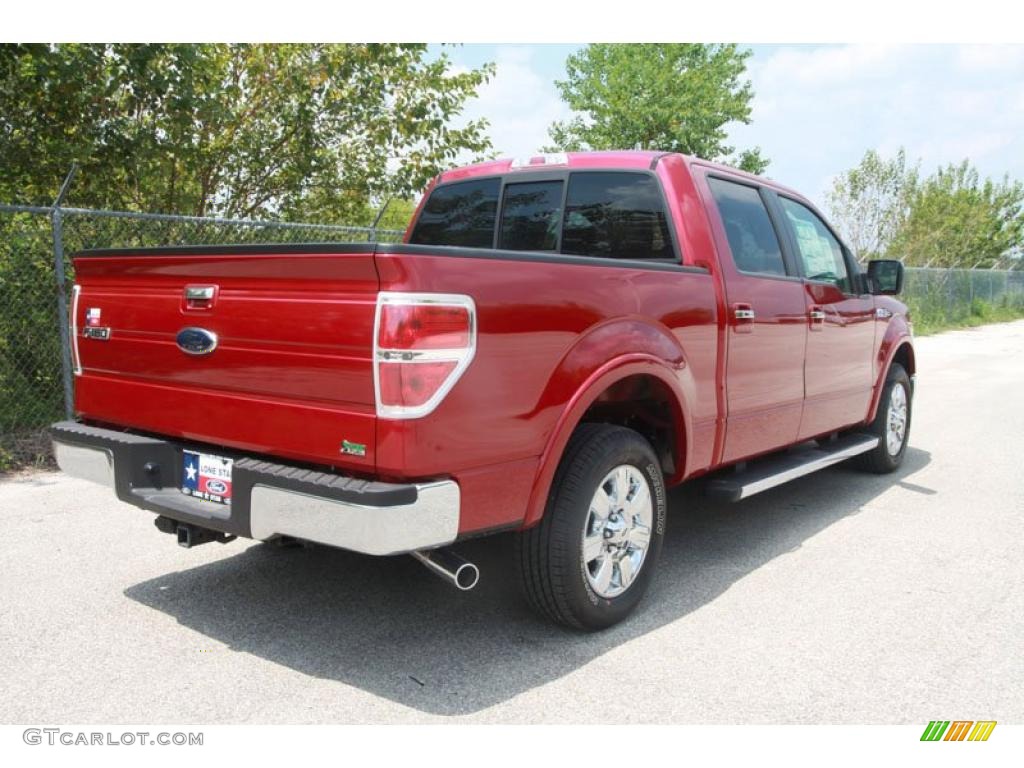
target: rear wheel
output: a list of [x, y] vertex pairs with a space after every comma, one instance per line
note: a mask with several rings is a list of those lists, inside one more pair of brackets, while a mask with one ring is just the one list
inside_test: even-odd
[[654, 450], [640, 434], [628, 429], [611, 425], [583, 424], [572, 437], [554, 480], [543, 521], [518, 536], [516, 547], [522, 586], [528, 602], [536, 611], [555, 621], [578, 629], [595, 630], [610, 626], [625, 618], [638, 604], [651, 581], [663, 540], [666, 511], [664, 482]]
[[902, 463], [906, 451], [911, 421], [911, 385], [909, 377], [903, 367], [897, 363], [893, 363], [889, 371], [875, 418], [868, 431], [879, 438], [879, 443], [874, 449], [857, 457], [856, 462], [862, 469], [881, 474], [895, 471]]

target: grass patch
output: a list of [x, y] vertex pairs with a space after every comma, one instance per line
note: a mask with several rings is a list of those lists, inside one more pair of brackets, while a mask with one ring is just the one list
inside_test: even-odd
[[926, 336], [945, 331], [1024, 319], [1024, 299], [1013, 300], [1008, 296], [1004, 296], [1000, 301], [991, 302], [976, 298], [969, 303], [952, 303], [912, 297], [907, 297], [906, 300], [914, 326], [915, 336]]
[[45, 469], [55, 469], [56, 465], [53, 455], [50, 437], [47, 428], [34, 428], [14, 431], [0, 434], [0, 475], [6, 472], [30, 468]]

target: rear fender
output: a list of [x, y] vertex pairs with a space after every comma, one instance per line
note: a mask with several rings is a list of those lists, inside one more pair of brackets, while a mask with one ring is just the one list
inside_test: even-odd
[[[690, 454], [691, 417], [685, 405], [695, 386], [683, 352], [673, 336], [665, 329], [640, 320], [618, 320], [595, 328], [580, 340], [562, 361], [546, 388], [543, 402], [566, 402], [548, 439], [540, 460], [523, 524], [524, 529], [535, 524], [542, 518], [553, 478], [570, 437], [591, 405], [612, 385], [630, 376], [643, 375], [655, 377], [672, 392], [673, 422], [676, 426], [675, 443], [679, 447], [675, 470], [667, 482], [675, 482], [686, 474], [686, 459]], [[610, 356], [609, 349], [612, 342], [617, 351]]]

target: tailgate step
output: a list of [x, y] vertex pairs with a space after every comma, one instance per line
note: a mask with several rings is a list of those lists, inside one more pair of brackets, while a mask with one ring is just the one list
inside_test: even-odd
[[737, 501], [748, 497], [835, 464], [854, 456], [874, 449], [880, 440], [876, 436], [853, 433], [831, 440], [805, 444], [784, 452], [754, 460], [731, 472], [727, 470], [724, 475], [709, 480], [706, 491], [707, 496], [724, 501]]

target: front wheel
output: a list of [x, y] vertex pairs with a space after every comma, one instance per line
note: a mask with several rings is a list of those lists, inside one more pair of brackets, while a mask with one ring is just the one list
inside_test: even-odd
[[875, 418], [868, 431], [879, 438], [878, 445], [872, 450], [857, 457], [857, 463], [862, 469], [881, 474], [895, 471], [902, 463], [906, 452], [911, 420], [911, 395], [912, 391], [910, 379], [902, 365], [894, 362], [889, 371]]
[[577, 629], [594, 630], [608, 627], [624, 619], [639, 603], [653, 576], [665, 532], [666, 497], [662, 473], [651, 445], [635, 431], [613, 425], [583, 424], [573, 435], [554, 479], [544, 517], [538, 525], [518, 535], [516, 546], [521, 581], [527, 601], [536, 611], [557, 622]]

